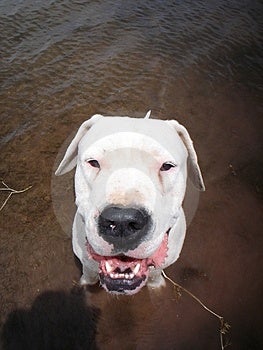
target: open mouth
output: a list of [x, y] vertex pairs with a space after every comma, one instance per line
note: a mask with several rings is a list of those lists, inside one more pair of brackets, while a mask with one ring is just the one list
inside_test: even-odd
[[168, 232], [164, 236], [163, 240], [158, 249], [149, 257], [142, 259], [133, 258], [125, 255], [111, 256], [105, 256], [99, 255], [93, 250], [91, 246], [87, 243], [88, 256], [99, 263], [99, 275], [101, 284], [108, 292], [118, 294], [127, 294], [131, 295], [136, 293], [146, 284], [149, 274], [149, 267], [157, 268], [162, 265], [167, 255], [168, 245]]

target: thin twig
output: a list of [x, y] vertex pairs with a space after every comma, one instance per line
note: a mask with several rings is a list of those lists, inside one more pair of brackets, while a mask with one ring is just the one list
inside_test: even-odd
[[178, 291], [180, 294], [180, 289], [189, 295], [196, 301], [207, 311], [219, 319], [220, 323], [220, 340], [221, 350], [224, 350], [230, 344], [228, 343], [224, 343], [223, 335], [229, 332], [230, 326], [227, 322], [225, 322], [223, 317], [219, 315], [206, 306], [202, 301], [189, 291], [180, 285], [175, 282], [169, 277], [166, 275], [164, 271], [162, 271], [162, 275], [173, 284], [174, 287], [176, 287], [177, 293], [178, 295]]
[[4, 187], [0, 188], [0, 191], [10, 191], [10, 192], [7, 197], [4, 201], [0, 208], [0, 211], [4, 208], [8, 201], [14, 193], [15, 194], [19, 194], [24, 192], [30, 189], [31, 187], [32, 189], [32, 185], [22, 190], [16, 190], [10, 187], [3, 181], [2, 180], [2, 185], [3, 183]]

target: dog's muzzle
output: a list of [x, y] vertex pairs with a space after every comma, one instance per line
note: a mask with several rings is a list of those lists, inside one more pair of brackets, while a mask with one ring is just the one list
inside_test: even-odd
[[153, 222], [151, 217], [144, 208], [133, 208], [117, 206], [107, 206], [100, 214], [97, 222], [99, 235], [107, 242], [113, 245], [111, 256], [99, 255], [87, 241], [87, 250], [89, 258], [98, 262], [99, 266], [99, 271], [100, 283], [108, 292], [120, 294], [134, 294], [147, 283], [149, 273], [151, 268], [157, 268], [162, 265], [167, 255], [168, 247], [168, 232], [164, 234], [162, 242], [152, 254], [144, 258], [130, 257], [130, 251], [136, 251], [140, 244], [148, 240], [153, 227]]
[[99, 265], [99, 275], [101, 284], [108, 292], [116, 294], [124, 294], [131, 295], [137, 293], [147, 282], [151, 268], [160, 268], [167, 256], [168, 248], [168, 240], [169, 230], [164, 235], [163, 239], [160, 245], [153, 254], [145, 258], [135, 258], [122, 254], [110, 256], [104, 256], [96, 253], [88, 242], [86, 245], [89, 258], [95, 260]]
[[101, 213], [98, 219], [98, 227], [99, 235], [106, 241], [114, 246], [114, 250], [119, 253], [124, 253], [130, 250], [134, 250], [145, 238], [149, 232], [152, 225], [152, 221], [150, 215], [142, 208], [133, 208], [125, 207], [109, 206], [104, 209]]

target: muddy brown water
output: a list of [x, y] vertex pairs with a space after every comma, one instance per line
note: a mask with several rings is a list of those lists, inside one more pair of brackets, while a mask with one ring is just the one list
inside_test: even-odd
[[[70, 174], [64, 178], [58, 204], [53, 176], [55, 166], [61, 153], [61, 147], [83, 121], [95, 113], [143, 117], [149, 108], [154, 118], [177, 119], [187, 127], [194, 141], [207, 190], [201, 194], [198, 209], [189, 227], [182, 252], [178, 261], [166, 271], [169, 276], [196, 295], [208, 306], [231, 324], [231, 330], [226, 340], [231, 342], [229, 349], [259, 349], [263, 347], [262, 322], [263, 271], [262, 266], [263, 231], [262, 140], [262, 5], [260, 1], [225, 1], [215, 2], [193, 1], [146, 1], [142, 2], [102, 1], [4, 1], [0, 2], [1, 68], [1, 149], [0, 176], [10, 187], [20, 190], [32, 185], [27, 192], [12, 195], [0, 213], [1, 224], [0, 245], [0, 302], [2, 345], [3, 349], [198, 349], [220, 349], [218, 320], [185, 294], [178, 299], [170, 282], [158, 293], [144, 289], [133, 297], [112, 297], [98, 286], [83, 291], [76, 285], [80, 275], [80, 267], [72, 252], [69, 234], [74, 207]], [[2, 204], [8, 193], [1, 191]]]

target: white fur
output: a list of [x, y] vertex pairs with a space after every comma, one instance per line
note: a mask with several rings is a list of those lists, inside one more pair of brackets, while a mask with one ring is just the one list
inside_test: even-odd
[[[153, 224], [146, 240], [133, 250], [127, 252], [129, 256], [140, 259], [150, 257], [160, 245], [166, 232], [170, 229], [168, 241], [168, 255], [160, 269], [151, 269], [148, 285], [152, 287], [159, 287], [164, 284], [161, 274], [162, 269], [168, 266], [178, 259], [184, 241], [186, 226], [182, 203], [185, 195], [187, 172], [187, 158], [190, 164], [190, 177], [198, 189], [204, 190], [203, 179], [197, 161], [197, 157], [190, 137], [186, 129], [176, 121], [149, 120], [150, 110], [144, 119], [140, 119], [124, 117], [105, 117], [98, 115], [83, 123], [69, 147], [56, 172], [58, 176], [71, 170], [76, 164], [75, 185], [77, 211], [73, 226], [73, 250], [83, 264], [83, 275], [80, 283], [93, 284], [98, 281], [98, 263], [87, 257], [86, 239], [98, 255], [108, 256], [112, 254], [112, 245], [107, 242], [98, 234], [97, 219], [100, 212], [108, 205], [139, 206], [145, 208], [150, 213]], [[161, 164], [168, 161], [177, 165], [169, 171], [160, 172]], [[91, 159], [96, 159], [100, 164], [100, 169], [92, 167], [86, 162]]]

